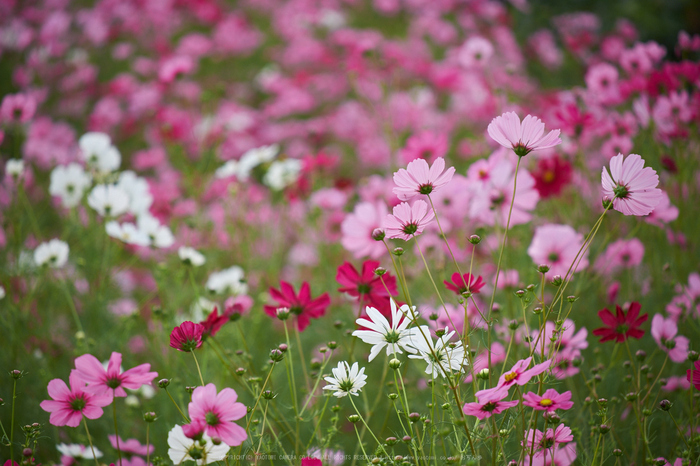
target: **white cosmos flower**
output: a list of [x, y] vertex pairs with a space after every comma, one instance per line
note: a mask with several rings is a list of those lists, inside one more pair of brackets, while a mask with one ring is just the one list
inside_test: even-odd
[[161, 224], [159, 220], [146, 211], [138, 217], [137, 224], [139, 230], [146, 235], [151, 245], [158, 248], [169, 248], [174, 244], [175, 239], [169, 227]]
[[117, 148], [112, 145], [110, 137], [106, 133], [92, 132], [88, 132], [79, 139], [79, 145], [82, 158], [84, 159], [91, 168], [103, 174], [110, 173], [118, 169], [121, 163], [121, 156]]
[[100, 184], [94, 187], [87, 199], [88, 205], [98, 212], [102, 216], [117, 217], [127, 211], [129, 206], [129, 196], [124, 190], [116, 186]]
[[332, 369], [333, 377], [328, 376], [323, 378], [330, 384], [323, 387], [324, 390], [333, 390], [336, 397], [340, 398], [350, 394], [358, 397], [360, 389], [366, 384], [367, 377], [364, 373], [364, 368], [360, 369], [356, 361], [351, 367], [347, 362], [343, 361], [338, 363], [337, 367]]
[[411, 311], [408, 305], [404, 305], [398, 308], [394, 300], [390, 298], [392, 320], [392, 324], [376, 309], [367, 305], [366, 310], [368, 316], [371, 320], [360, 318], [356, 320], [357, 324], [369, 330], [355, 330], [352, 335], [360, 338], [363, 342], [372, 345], [368, 361], [372, 361], [386, 345], [386, 354], [403, 353], [402, 348], [410, 353], [417, 353], [415, 347], [419, 345], [418, 340], [425, 340], [420, 331], [429, 338], [429, 330], [427, 326], [416, 327], [409, 329], [408, 327], [412, 321], [409, 314]]
[[67, 165], [55, 167], [51, 174], [49, 193], [53, 196], [60, 197], [63, 206], [67, 208], [72, 208], [79, 204], [85, 191], [90, 185], [92, 181], [90, 175], [86, 173], [82, 166], [76, 163], [71, 163]]
[[219, 179], [227, 178], [237, 174], [238, 166], [238, 161], [234, 160], [229, 160], [220, 167], [215, 171], [215, 177]]
[[[454, 331], [442, 335], [435, 344], [430, 336], [427, 343], [423, 338], [416, 347], [420, 353], [415, 355], [409, 355], [409, 358], [420, 359], [424, 359], [428, 365], [425, 371], [426, 374], [431, 374], [434, 379], [439, 375], [446, 376], [445, 371], [461, 373], [464, 365], [468, 364], [465, 353], [465, 349], [461, 341], [453, 342], [449, 341], [455, 333]], [[449, 329], [445, 326], [445, 333]]]
[[211, 439], [207, 434], [203, 434], [202, 438], [204, 445], [197, 441], [186, 437], [182, 428], [180, 425], [176, 425], [168, 434], [168, 455], [170, 459], [175, 465], [179, 465], [186, 461], [196, 461], [197, 465], [202, 465], [224, 460], [230, 448], [229, 446], [222, 442], [218, 445], [214, 445]]
[[286, 160], [273, 162], [264, 176], [263, 179], [264, 184], [274, 190], [279, 191], [297, 181], [302, 169], [302, 162], [297, 159], [284, 159]]
[[62, 454], [60, 455], [66, 456], [77, 459], [93, 459], [100, 458], [104, 455], [98, 448], [94, 447], [94, 455], [91, 447], [79, 444], [66, 444], [62, 443], [56, 445], [57, 450]]
[[69, 247], [67, 243], [58, 239], [53, 239], [48, 242], [41, 243], [34, 251], [34, 261], [37, 266], [40, 267], [47, 265], [53, 268], [62, 268], [67, 262], [69, 251]]
[[236, 174], [238, 179], [242, 181], [247, 180], [253, 168], [259, 165], [273, 160], [277, 155], [279, 151], [279, 146], [276, 144], [265, 146], [249, 150], [241, 156], [236, 168]]
[[227, 269], [217, 272], [211, 274], [206, 284], [206, 288], [213, 293], [220, 294], [229, 293], [233, 295], [238, 295], [247, 294], [248, 288], [244, 278], [244, 272], [242, 268], [235, 265]]
[[185, 246], [183, 246], [178, 249], [178, 255], [180, 259], [183, 263], [197, 267], [203, 265], [206, 261], [205, 257], [199, 252], [193, 248]]
[[132, 223], [124, 223], [120, 224], [115, 221], [111, 221], [106, 224], [106, 231], [109, 236], [120, 240], [128, 244], [146, 247], [151, 243], [149, 237]]
[[121, 172], [116, 186], [124, 190], [127, 194], [129, 198], [129, 204], [128, 211], [135, 215], [142, 215], [147, 212], [153, 202], [153, 200], [148, 183], [144, 178], [140, 177], [133, 171], [128, 170]]
[[7, 174], [14, 178], [18, 177], [23, 173], [24, 169], [24, 161], [21, 159], [9, 159], [6, 163], [5, 168], [6, 174]]

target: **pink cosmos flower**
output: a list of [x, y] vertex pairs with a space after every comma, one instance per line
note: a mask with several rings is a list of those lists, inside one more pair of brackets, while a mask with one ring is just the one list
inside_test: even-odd
[[[120, 437], [118, 442], [119, 448], [123, 453], [126, 453], [145, 456], [153, 453], [155, 449], [154, 445], [141, 445], [137, 439], [129, 439], [125, 441]], [[113, 448], [117, 449], [117, 436], [113, 435], [109, 435], [108, 437], [111, 444]]]
[[203, 423], [205, 427], [205, 433], [211, 437], [217, 437], [230, 446], [237, 446], [247, 439], [247, 434], [245, 429], [232, 422], [242, 418], [246, 415], [246, 407], [241, 403], [237, 402], [237, 393], [232, 388], [225, 388], [218, 393], [214, 384], [211, 383], [203, 387], [197, 387], [192, 394], [192, 400], [187, 407], [192, 423]]
[[[548, 224], [536, 228], [532, 242], [527, 251], [535, 264], [545, 264], [551, 268], [546, 275], [548, 279], [556, 275], [565, 277], [569, 269], [573, 264], [578, 252], [582, 248], [584, 236], [578, 233], [569, 225], [562, 225]], [[578, 265], [578, 269], [584, 269], [588, 266], [587, 251]], [[572, 268], [572, 273], [576, 272], [577, 268]]]
[[417, 159], [409, 163], [406, 169], [400, 169], [393, 174], [393, 179], [396, 186], [393, 191], [401, 201], [406, 201], [418, 195], [428, 195], [449, 183], [455, 171], [454, 167], [449, 168], [443, 172], [445, 166], [445, 162], [443, 158], [439, 156], [430, 168], [424, 159]]
[[311, 318], [319, 318], [325, 315], [326, 310], [330, 304], [330, 297], [326, 292], [317, 298], [313, 299], [311, 297], [310, 287], [308, 282], [304, 282], [301, 287], [298, 296], [296, 293], [293, 286], [285, 281], [280, 281], [280, 291], [271, 287], [269, 291], [272, 298], [278, 302], [278, 305], [264, 305], [264, 311], [272, 317], [277, 317], [277, 308], [284, 307], [289, 309], [291, 315], [296, 316], [298, 331], [303, 331], [309, 324]]
[[528, 453], [534, 450], [534, 457], [547, 455], [551, 458], [553, 450], [560, 444], [571, 442], [573, 439], [571, 429], [563, 424], [561, 424], [555, 428], [547, 429], [544, 433], [536, 429], [529, 429], [525, 435], [525, 440], [521, 443]]
[[576, 442], [564, 444], [558, 444], [550, 450], [548, 450], [546, 455], [533, 455], [532, 462], [531, 464], [529, 454], [525, 455], [523, 464], [525, 465], [540, 466], [569, 466], [573, 464], [577, 457], [576, 446]]
[[150, 363], [143, 364], [122, 372], [121, 366], [122, 358], [121, 353], [113, 352], [106, 369], [98, 359], [89, 353], [76, 358], [75, 363], [77, 377], [88, 385], [84, 390], [97, 395], [105, 395], [121, 397], [127, 397], [124, 387], [135, 391], [145, 384], [149, 384], [157, 376], [157, 372], [150, 372]]
[[343, 286], [337, 290], [342, 293], [346, 293], [353, 298], [357, 298], [363, 303], [368, 303], [375, 307], [374, 304], [382, 305], [389, 299], [390, 295], [397, 295], [396, 278], [389, 273], [386, 273], [380, 277], [374, 274], [374, 270], [380, 265], [379, 261], [373, 261], [369, 260], [364, 262], [362, 266], [362, 273], [360, 274], [351, 263], [345, 262], [338, 268], [336, 280]]
[[541, 363], [536, 365], [531, 369], [527, 370], [527, 368], [532, 360], [532, 356], [519, 361], [508, 371], [500, 376], [497, 387], [509, 387], [515, 384], [522, 386], [529, 382], [531, 378], [542, 373], [548, 369], [551, 364], [551, 360], [547, 360]]
[[445, 280], [443, 282], [448, 289], [459, 295], [469, 290], [473, 294], [479, 293], [485, 284], [484, 280], [481, 276], [477, 276], [467, 273], [460, 275], [457, 271], [451, 275], [451, 283]]
[[18, 93], [20, 94], [11, 94], [5, 95], [0, 106], [0, 120], [9, 123], [15, 122], [26, 123], [32, 119], [36, 111], [37, 105], [36, 100], [30, 95]]
[[664, 319], [661, 314], [655, 314], [651, 323], [651, 333], [658, 346], [667, 353], [669, 358], [674, 362], [679, 363], [685, 361], [688, 356], [688, 351], [689, 341], [686, 337], [678, 335], [678, 327], [672, 318]]
[[80, 379], [75, 371], [71, 371], [69, 379], [70, 390], [62, 379], [54, 379], [49, 382], [47, 389], [52, 400], [45, 400], [40, 403], [42, 409], [50, 413], [50, 424], [57, 426], [64, 426], [77, 427], [82, 419], [83, 415], [89, 419], [96, 419], [102, 416], [103, 412], [102, 407], [109, 405], [112, 401], [112, 395], [97, 395], [84, 391], [84, 382]]
[[387, 215], [384, 225], [387, 238], [398, 238], [407, 241], [413, 237], [421, 234], [426, 226], [434, 219], [434, 212], [429, 208], [427, 203], [421, 200], [417, 200], [410, 206], [406, 201], [394, 207], [393, 211], [393, 215]]
[[622, 268], [631, 268], [641, 264], [645, 250], [643, 243], [638, 238], [632, 238], [628, 240], [621, 239], [611, 243], [601, 255], [596, 260], [594, 266], [597, 271], [604, 274], [611, 274]]
[[412, 136], [407, 140], [406, 145], [400, 152], [400, 156], [404, 163], [408, 163], [416, 159], [420, 158], [431, 162], [438, 157], [443, 157], [447, 152], [449, 144], [446, 134], [442, 133], [436, 134], [432, 132], [426, 131]]
[[510, 401], [503, 401], [508, 394], [508, 388], [499, 386], [491, 389], [481, 390], [474, 394], [479, 402], [466, 403], [463, 408], [464, 414], [474, 416], [481, 420], [490, 417], [518, 404], [518, 400]]
[[534, 392], [529, 392], [523, 395], [523, 404], [533, 408], [536, 410], [543, 410], [549, 412], [553, 412], [558, 409], [567, 410], [571, 408], [575, 404], [571, 401], [571, 390], [560, 394], [555, 389], [547, 389], [542, 396], [539, 395]]
[[545, 125], [539, 118], [529, 115], [524, 118], [522, 123], [515, 112], [508, 112], [492, 120], [487, 129], [489, 136], [501, 145], [512, 150], [520, 157], [524, 156], [532, 151], [550, 148], [562, 143], [559, 137], [560, 129], [550, 131], [548, 134], [544, 135]]
[[182, 352], [190, 352], [202, 346], [202, 337], [204, 330], [203, 326], [189, 321], [185, 321], [179, 326], [175, 327], [171, 333], [170, 338], [170, 346]]
[[634, 215], [639, 216], [648, 215], [658, 205], [662, 198], [662, 191], [656, 187], [659, 182], [659, 178], [655, 170], [650, 167], [644, 168], [644, 160], [638, 154], [631, 154], [623, 161], [624, 156], [619, 154], [610, 160], [610, 174], [604, 167], [602, 173], [603, 194], [612, 200], [614, 209], [626, 215]]
[[305, 457], [301, 459], [301, 466], [322, 466], [323, 464], [321, 459], [309, 457]]
[[696, 389], [700, 391], [700, 361], [694, 361], [695, 370], [688, 369], [686, 378], [689, 383], [693, 384]]
[[345, 249], [351, 252], [355, 258], [369, 257], [373, 259], [377, 259], [387, 252], [384, 244], [380, 241], [376, 241], [372, 236], [375, 229], [381, 228], [384, 220], [387, 214], [387, 206], [382, 202], [361, 202], [355, 206], [354, 211], [346, 216], [341, 225], [342, 236], [341, 243]]

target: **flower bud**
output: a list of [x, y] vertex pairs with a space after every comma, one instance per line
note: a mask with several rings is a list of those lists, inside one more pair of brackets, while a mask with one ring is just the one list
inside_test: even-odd
[[449, 410], [451, 407], [450, 403], [445, 403], [441, 405], [441, 408], [444, 410]]
[[439, 317], [438, 314], [434, 313], [432, 313], [429, 317], [429, 319], [433, 321], [437, 321]]
[[642, 414], [646, 417], [650, 416], [652, 413], [652, 411], [650, 409], [646, 408], [642, 410]]
[[278, 349], [275, 348], [270, 351], [269, 355], [270, 359], [274, 362], [278, 362], [282, 361], [284, 357], [284, 353]]
[[573, 303], [578, 300], [578, 297], [577, 297], [573, 295], [569, 295], [571, 296], [567, 296], [567, 298], [566, 298], [569, 303]]
[[547, 420], [548, 423], [556, 424], [560, 422], [560, 416], [555, 412], [544, 412], [546, 413], [542, 416]]
[[477, 376], [479, 379], [486, 380], [489, 378], [490, 371], [489, 368], [485, 368], [478, 372]]
[[600, 433], [604, 435], [608, 433], [610, 431], [611, 427], [605, 424], [601, 424], [599, 427], [599, 429]]
[[400, 455], [396, 455], [394, 458], [395, 463], [396, 462], [400, 462], [403, 461], [404, 457]]
[[440, 328], [435, 331], [437, 337], [439, 338], [445, 335], [445, 329], [441, 328]]
[[393, 254], [398, 257], [398, 256], [402, 256], [404, 252], [403, 248], [399, 247], [398, 247], [393, 250]]
[[398, 394], [394, 393], [391, 393], [387, 396], [392, 400], [396, 400], [398, 398]]
[[22, 455], [27, 458], [32, 456], [33, 452], [31, 448], [24, 448], [22, 451]]
[[372, 233], [371, 237], [376, 241], [382, 241], [385, 237], [385, 231], [380, 228], [375, 228], [372, 232]]
[[614, 449], [613, 451], [613, 455], [616, 457], [620, 457], [624, 454], [623, 453], [621, 449]]
[[392, 369], [396, 370], [400, 368], [401, 366], [401, 361], [395, 358], [392, 358], [389, 362], [389, 367]]
[[23, 371], [17, 370], [13, 370], [9, 372], [11, 373], [10, 374], [13, 379], [17, 380], [23, 377], [24, 373]]
[[608, 198], [610, 197], [605, 196], [602, 200], [602, 205], [604, 209], [608, 209], [612, 207], [612, 201]]
[[403, 437], [402, 436], [402, 441], [406, 443], [411, 442], [412, 438], [411, 436], [407, 435]]
[[526, 293], [526, 291], [521, 289], [514, 292], [514, 293], [518, 298], [522, 298]]
[[186, 392], [190, 394], [192, 394], [196, 387], [194, 386], [186, 386], [185, 389]]
[[286, 307], [281, 307], [276, 309], [276, 314], [278, 319], [284, 321], [288, 319], [290, 314], [290, 309]]
[[376, 457], [372, 459], [370, 463], [376, 465], [381, 463], [381, 459], [377, 457]]
[[519, 326], [519, 322], [515, 320], [511, 320], [508, 326], [510, 330], [516, 330]]
[[355, 414], [348, 416], [348, 420], [352, 423], [356, 423], [360, 421], [360, 416], [356, 414]]
[[214, 436], [215, 437], [211, 437], [211, 440], [214, 445], [219, 445], [222, 443], [222, 439], [220, 437]]
[[470, 291], [465, 291], [461, 293], [461, 296], [465, 298], [465, 299], [469, 299], [472, 295], [472, 292]]
[[499, 432], [499, 436], [502, 438], [506, 438], [508, 435], [508, 430], [506, 429], [500, 429]]
[[241, 376], [245, 373], [246, 369], [241, 367], [240, 367], [235, 370], [236, 375]]
[[556, 287], [562, 286], [563, 280], [561, 276], [562, 275], [556, 275], [552, 278], [551, 283], [552, 285]]
[[539, 273], [543, 273], [543, 274], [547, 273], [550, 269], [550, 268], [548, 265], [544, 264], [539, 264], [536, 269]]
[[158, 386], [163, 389], [168, 387], [170, 383], [170, 380], [168, 379], [162, 379], [158, 381]]
[[398, 441], [399, 440], [395, 437], [387, 437], [384, 442], [390, 446], [391, 446], [395, 445]]
[[605, 407], [607, 406], [608, 402], [608, 400], [604, 398], [599, 398], [597, 401], [599, 406], [604, 408]]
[[331, 411], [333, 412], [337, 412], [342, 408], [338, 405], [334, 405], [333, 407], [332, 405]]
[[630, 401], [634, 401], [638, 398], [638, 394], [634, 392], [631, 392], [627, 394], [626, 393], [625, 398], [626, 400], [632, 402]]
[[688, 359], [692, 362], [694, 362], [700, 359], [700, 355], [698, 352], [694, 351], [689, 351], [688, 354]]
[[328, 348], [332, 350], [333, 350], [337, 348], [337, 342], [333, 341], [331, 341], [327, 343]]
[[665, 399], [659, 402], [659, 408], [664, 411], [668, 411], [671, 409], [672, 405], [672, 404], [669, 400]]
[[275, 393], [271, 390], [264, 390], [261, 395], [264, 399], [269, 400], [276, 398], [277, 394]]
[[473, 234], [475, 235], [471, 235], [468, 239], [471, 244], [476, 245], [480, 243], [481, 242], [481, 238], [479, 235]]
[[676, 346], [676, 341], [672, 339], [668, 340], [663, 341], [665, 347], [669, 349], [674, 349]]
[[147, 412], [143, 414], [143, 418], [145, 422], [151, 423], [156, 421], [157, 417], [155, 412]]
[[533, 312], [536, 316], [537, 315], [541, 314], [543, 310], [542, 307], [538, 307], [540, 306], [533, 308]]
[[529, 284], [528, 286], [527, 284], [526, 290], [530, 292], [534, 292], [536, 288], [537, 288], [535, 284]]
[[638, 350], [635, 354], [637, 360], [642, 361], [646, 358], [647, 354], [646, 352], [642, 350]]
[[382, 267], [378, 267], [374, 269], [374, 274], [378, 276], [382, 276], [386, 274], [387, 272], [388, 271], [384, 268]]
[[408, 415], [409, 420], [414, 423], [419, 421], [420, 419], [420, 414], [415, 412], [413, 412]]

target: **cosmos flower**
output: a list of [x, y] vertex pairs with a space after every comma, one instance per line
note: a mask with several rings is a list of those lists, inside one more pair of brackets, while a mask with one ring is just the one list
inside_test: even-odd
[[636, 154], [631, 154], [625, 159], [621, 153], [610, 160], [610, 172], [604, 167], [602, 173], [602, 185], [604, 195], [611, 199], [614, 209], [626, 215], [642, 216], [647, 215], [660, 203], [663, 195], [661, 190], [657, 188], [659, 181], [656, 171], [649, 167], [644, 167], [645, 160]]
[[508, 387], [494, 387], [496, 388], [482, 390], [475, 393], [477, 402], [467, 403], [463, 406], [463, 411], [465, 415], [474, 416], [481, 420], [488, 418], [518, 404], [519, 400], [509, 401], [503, 401], [508, 395]]
[[393, 174], [393, 179], [396, 186], [393, 191], [401, 201], [406, 201], [418, 195], [428, 195], [449, 183], [455, 172], [455, 168], [451, 167], [444, 171], [445, 163], [444, 158], [438, 157], [430, 168], [424, 159], [420, 158], [413, 161], [408, 164], [407, 169], [400, 169]]
[[514, 151], [520, 157], [524, 156], [533, 151], [554, 147], [562, 142], [559, 136], [560, 130], [552, 130], [544, 136], [545, 125], [539, 118], [529, 115], [524, 118], [522, 123], [515, 112], [507, 112], [500, 116], [493, 119], [487, 129], [489, 136], [501, 145]]
[[97, 419], [103, 415], [102, 407], [109, 405], [112, 401], [112, 395], [95, 395], [86, 391], [84, 381], [80, 379], [76, 371], [72, 371], [69, 378], [70, 388], [60, 379], [54, 379], [49, 382], [47, 389], [52, 400], [44, 400], [39, 404], [44, 411], [51, 413], [49, 421], [51, 425], [77, 427], [84, 416], [90, 419]]
[[280, 285], [280, 290], [270, 288], [269, 292], [272, 298], [279, 303], [275, 306], [271, 305], [264, 306], [264, 311], [269, 315], [273, 317], [277, 317], [277, 309], [281, 307], [288, 308], [291, 314], [296, 317], [298, 330], [303, 331], [309, 324], [311, 318], [320, 318], [325, 314], [326, 310], [330, 304], [330, 296], [326, 293], [312, 300], [309, 282], [304, 282], [301, 287], [298, 295], [291, 284], [281, 280]]
[[629, 307], [628, 311], [624, 312], [620, 306], [616, 306], [616, 314], [614, 315], [606, 308], [597, 313], [606, 326], [593, 330], [593, 334], [597, 336], [601, 336], [600, 343], [613, 340], [618, 343], [624, 342], [626, 339], [631, 338], [641, 339], [645, 332], [640, 327], [648, 318], [648, 314], [644, 314], [640, 318], [639, 313], [641, 306], [638, 302], [633, 302]]
[[323, 378], [330, 384], [323, 387], [324, 390], [334, 390], [333, 395], [339, 398], [344, 397], [350, 394], [359, 397], [359, 393], [366, 384], [367, 377], [364, 373], [364, 368], [360, 369], [356, 361], [351, 367], [346, 361], [341, 361], [336, 368], [332, 368], [333, 377], [328, 376]]
[[408, 241], [413, 237], [421, 234], [426, 226], [434, 219], [434, 212], [429, 208], [427, 203], [421, 200], [417, 200], [410, 206], [406, 201], [394, 207], [393, 214], [387, 215], [384, 226], [387, 238], [396, 238]]
[[212, 437], [219, 437], [221, 441], [230, 446], [237, 446], [247, 439], [247, 434], [244, 428], [232, 422], [242, 418], [246, 415], [246, 406], [237, 401], [237, 393], [232, 388], [223, 388], [218, 394], [215, 384], [211, 383], [204, 386], [197, 387], [192, 394], [192, 400], [187, 407], [192, 423], [201, 423], [204, 427], [204, 433]]

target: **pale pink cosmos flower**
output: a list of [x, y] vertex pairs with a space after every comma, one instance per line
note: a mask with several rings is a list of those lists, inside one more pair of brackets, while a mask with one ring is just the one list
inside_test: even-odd
[[401, 201], [406, 201], [418, 195], [429, 195], [435, 191], [449, 183], [455, 171], [455, 167], [451, 167], [444, 171], [445, 163], [444, 158], [438, 157], [430, 168], [424, 159], [417, 159], [409, 163], [406, 169], [400, 169], [393, 174], [393, 179], [396, 186], [393, 191]]
[[571, 466], [577, 458], [576, 445], [575, 441], [570, 443], [562, 444], [557, 444], [552, 449], [548, 450], [546, 455], [533, 455], [532, 462], [530, 460], [529, 452], [526, 452], [523, 463], [524, 465], [541, 466]]
[[529, 392], [523, 395], [523, 404], [537, 410], [543, 410], [549, 412], [553, 412], [558, 409], [567, 410], [571, 408], [574, 404], [571, 400], [572, 393], [569, 391], [559, 394], [555, 389], [548, 389], [541, 396], [534, 392]]
[[626, 215], [644, 216], [650, 214], [662, 199], [662, 191], [656, 188], [659, 182], [659, 178], [655, 170], [650, 167], [644, 168], [644, 160], [638, 154], [630, 154], [625, 160], [623, 154], [619, 154], [610, 160], [610, 173], [604, 167], [602, 173], [603, 194], [612, 200], [614, 209]]
[[550, 148], [562, 143], [559, 137], [560, 131], [559, 129], [551, 131], [545, 135], [544, 133], [545, 127], [544, 123], [538, 118], [528, 114], [521, 122], [518, 116], [515, 112], [508, 112], [492, 120], [487, 129], [489, 136], [501, 145], [512, 150], [520, 157], [524, 156], [532, 151]]
[[[577, 259], [577, 255], [583, 244], [583, 235], [577, 232], [569, 225], [548, 224], [536, 228], [532, 242], [527, 251], [533, 262], [537, 265], [543, 264], [551, 267], [545, 276], [549, 279], [558, 274], [564, 279], [570, 267], [572, 275], [578, 269], [585, 269], [588, 265], [587, 252]], [[573, 267], [575, 258], [578, 263], [578, 267]]]
[[196, 388], [192, 395], [192, 401], [187, 406], [192, 424], [203, 424], [205, 433], [210, 436], [220, 438], [222, 442], [230, 446], [237, 446], [247, 439], [247, 434], [245, 429], [232, 422], [242, 418], [246, 415], [246, 407], [241, 403], [237, 402], [237, 394], [232, 388], [225, 388], [217, 394], [216, 386], [211, 383], [205, 386]]
[[102, 407], [109, 405], [112, 401], [112, 395], [94, 395], [84, 390], [84, 383], [73, 370], [69, 378], [70, 390], [62, 379], [54, 379], [49, 382], [47, 389], [52, 400], [44, 400], [39, 404], [44, 411], [51, 413], [49, 421], [51, 425], [77, 427], [82, 419], [83, 415], [89, 419], [97, 419], [103, 415]]
[[594, 266], [599, 273], [607, 274], [611, 274], [622, 268], [630, 268], [638, 266], [642, 261], [645, 250], [643, 243], [638, 238], [632, 238], [629, 240], [621, 239], [611, 243], [601, 255], [596, 260]]
[[362, 202], [356, 205], [352, 213], [348, 214], [343, 221], [341, 225], [342, 236], [341, 241], [342, 246], [347, 250], [352, 253], [355, 258], [369, 257], [373, 259], [377, 259], [387, 252], [384, 244], [380, 241], [376, 241], [372, 236], [375, 229], [380, 228], [387, 214], [387, 207], [382, 201], [375, 202]]
[[118, 449], [125, 453], [136, 455], [140, 455], [145, 456], [153, 453], [155, 449], [154, 445], [141, 445], [137, 439], [133, 439], [123, 440], [120, 436], [117, 443], [117, 435], [108, 435], [108, 438], [113, 448]]
[[126, 397], [125, 388], [136, 390], [145, 384], [149, 384], [157, 376], [157, 372], [150, 372], [150, 363], [143, 364], [122, 372], [121, 366], [122, 358], [121, 353], [113, 352], [106, 369], [97, 358], [90, 354], [86, 354], [76, 358], [75, 363], [76, 368], [75, 375], [89, 386], [84, 389], [92, 394], [122, 397]]
[[667, 193], [662, 191], [661, 199], [652, 212], [644, 218], [645, 221], [651, 224], [662, 227], [667, 223], [669, 223], [677, 219], [679, 215], [679, 209], [672, 204]]
[[688, 356], [688, 351], [689, 341], [686, 337], [678, 335], [678, 328], [676, 323], [670, 318], [665, 320], [661, 314], [656, 314], [653, 318], [651, 324], [651, 333], [658, 346], [667, 353], [669, 358], [674, 362], [680, 363], [686, 360]]
[[508, 371], [502, 374], [498, 382], [498, 387], [509, 387], [512, 385], [525, 385], [533, 377], [542, 373], [548, 369], [552, 361], [548, 360], [536, 365], [531, 369], [527, 369], [533, 357], [529, 357], [519, 361]]
[[508, 394], [508, 387], [496, 387], [491, 389], [482, 390], [475, 393], [478, 402], [466, 403], [463, 407], [464, 414], [474, 416], [481, 420], [490, 417], [518, 404], [518, 400], [510, 401], [503, 401]]
[[563, 424], [559, 424], [556, 428], [547, 429], [544, 433], [537, 429], [527, 429], [525, 436], [525, 440], [521, 443], [527, 453], [534, 451], [533, 458], [540, 457], [546, 455], [551, 458], [553, 449], [557, 448], [558, 445], [570, 442], [573, 440], [571, 429]]
[[434, 212], [429, 208], [427, 203], [421, 200], [417, 200], [410, 206], [406, 201], [394, 207], [393, 211], [393, 215], [387, 215], [384, 224], [387, 238], [398, 238], [407, 241], [413, 237], [421, 234], [426, 226], [434, 219]]

